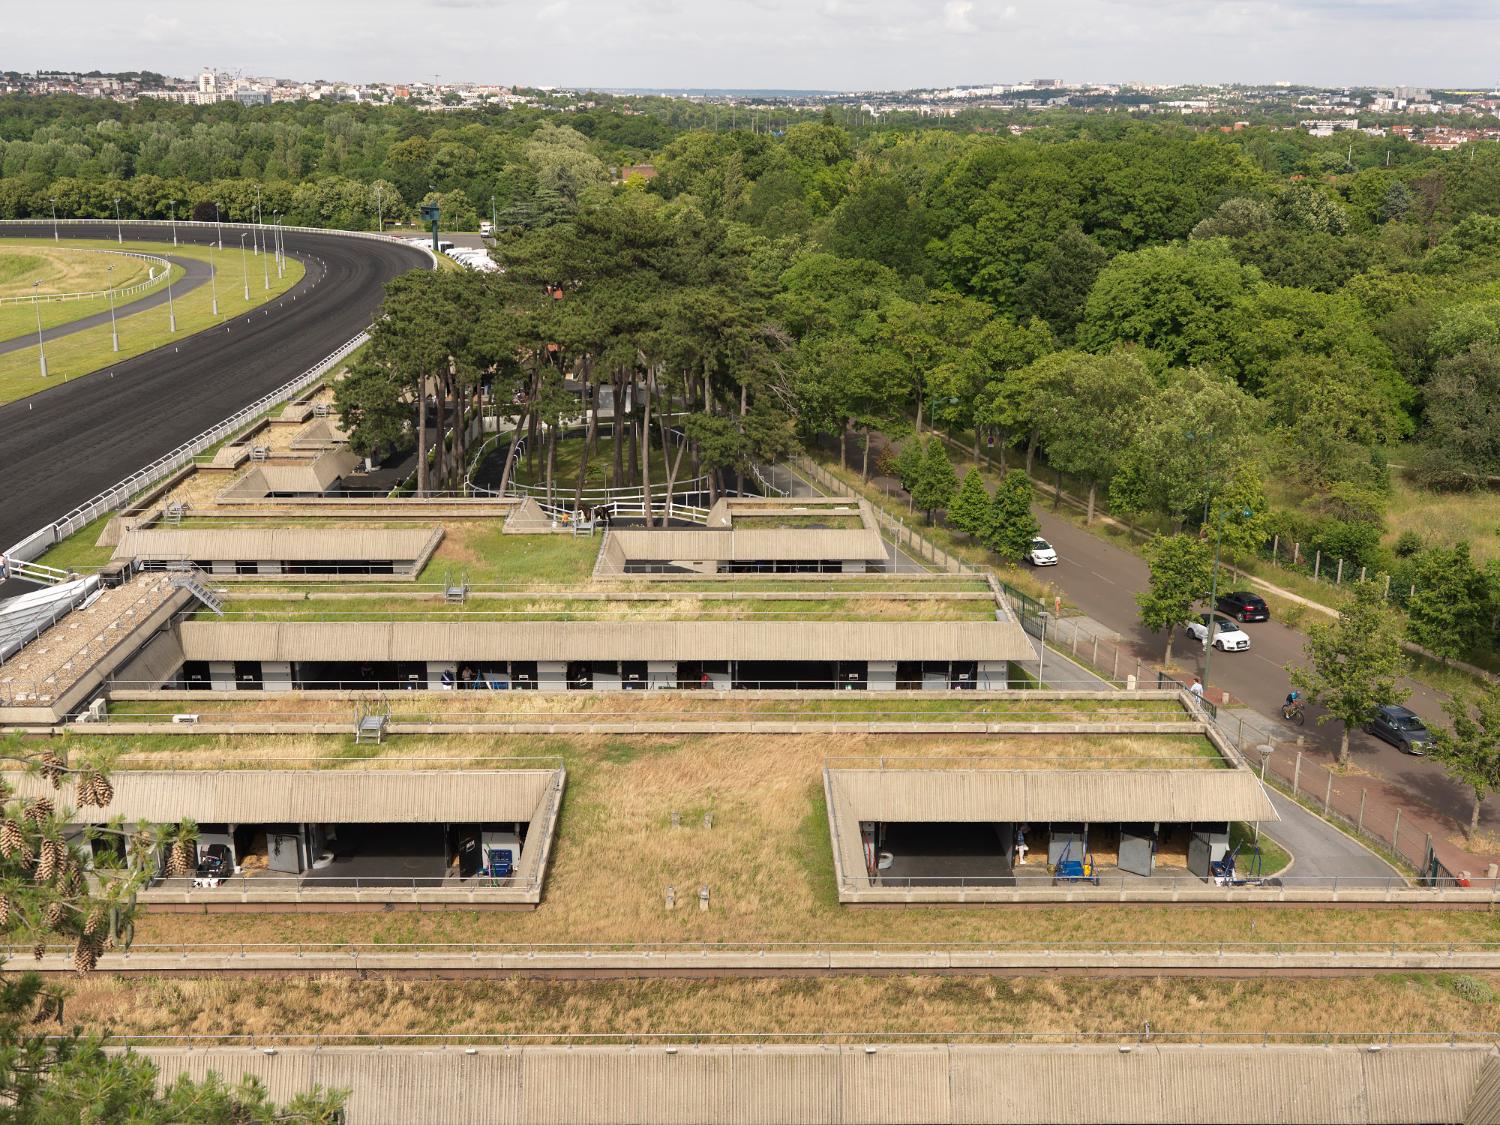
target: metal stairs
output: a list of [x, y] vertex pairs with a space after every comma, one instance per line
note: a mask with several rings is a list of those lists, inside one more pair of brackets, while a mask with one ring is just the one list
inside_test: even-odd
[[361, 699], [356, 703], [355, 714], [355, 744], [371, 741], [377, 744], [381, 744], [390, 724], [391, 708], [384, 696], [380, 695], [370, 699]]
[[171, 574], [170, 583], [172, 587], [187, 590], [200, 602], [218, 616], [223, 617], [222, 607], [223, 600], [219, 593], [205, 582], [203, 573], [195, 568], [174, 569]]

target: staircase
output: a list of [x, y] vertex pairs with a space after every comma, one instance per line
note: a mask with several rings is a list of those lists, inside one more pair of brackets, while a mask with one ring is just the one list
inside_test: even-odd
[[222, 607], [223, 600], [219, 593], [206, 583], [204, 574], [195, 568], [177, 569], [171, 573], [170, 582], [173, 588], [186, 589], [193, 594], [196, 599], [218, 616], [223, 617]]
[[381, 744], [390, 724], [391, 708], [386, 698], [382, 695], [370, 700], [362, 699], [356, 703], [355, 718], [355, 743], [362, 743], [370, 741]]

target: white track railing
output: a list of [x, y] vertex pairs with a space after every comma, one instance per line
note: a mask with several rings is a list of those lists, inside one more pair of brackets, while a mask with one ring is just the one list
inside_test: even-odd
[[[114, 511], [126, 505], [136, 494], [191, 463], [198, 453], [233, 433], [268, 410], [304, 389], [368, 340], [363, 331], [302, 374], [92, 498], [9, 548], [5, 554], [14, 559], [32, 561], [51, 547], [101, 515]], [[404, 238], [372, 232], [343, 231], [324, 228], [280, 226], [281, 231], [363, 238], [412, 247]], [[109, 219], [53, 219], [45, 218], [0, 220], [0, 229], [19, 226], [101, 226], [115, 222]], [[198, 230], [275, 230], [273, 224], [196, 222], [178, 220], [174, 226]], [[167, 228], [173, 225], [170, 220], [133, 220], [123, 220], [120, 225], [136, 227]], [[428, 246], [424, 248], [435, 269], [436, 257]]]
[[145, 281], [121, 288], [60, 294], [38, 294], [34, 296], [24, 296], [0, 297], [0, 306], [21, 304], [78, 301], [106, 298], [111, 292], [117, 300], [160, 286], [164, 283], [171, 268], [171, 263], [165, 258], [139, 252], [110, 250], [97, 250], [79, 247], [64, 248], [86, 253], [101, 253], [134, 258], [163, 266], [163, 272]]
[[51, 547], [102, 515], [122, 508], [138, 493], [192, 463], [197, 454], [219, 441], [231, 435], [320, 378], [365, 342], [369, 338], [363, 332], [291, 381], [259, 399], [75, 508], [56, 521], [40, 529], [5, 552], [8, 557], [25, 561], [34, 560]]

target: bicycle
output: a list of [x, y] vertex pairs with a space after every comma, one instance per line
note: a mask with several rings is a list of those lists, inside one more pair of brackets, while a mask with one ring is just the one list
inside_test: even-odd
[[1281, 716], [1284, 721], [1292, 722], [1300, 726], [1305, 722], [1303, 702], [1299, 701], [1292, 703], [1284, 704], [1281, 708]]

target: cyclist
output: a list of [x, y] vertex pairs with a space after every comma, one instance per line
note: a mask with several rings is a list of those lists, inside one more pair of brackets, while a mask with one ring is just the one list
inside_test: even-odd
[[1303, 702], [1299, 692], [1295, 689], [1290, 691], [1287, 695], [1282, 708], [1283, 717], [1289, 718], [1301, 711], [1303, 706]]

